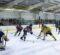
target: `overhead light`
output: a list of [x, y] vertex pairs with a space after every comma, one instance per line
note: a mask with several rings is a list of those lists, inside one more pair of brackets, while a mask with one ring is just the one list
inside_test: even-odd
[[9, 10], [14, 11], [14, 9], [11, 9], [7, 8], [2, 10]]
[[0, 10], [7, 11], [17, 11], [24, 12], [28, 12], [28, 10], [17, 9], [11, 8], [12, 9], [8, 8], [5, 8], [7, 9], [0, 8]]

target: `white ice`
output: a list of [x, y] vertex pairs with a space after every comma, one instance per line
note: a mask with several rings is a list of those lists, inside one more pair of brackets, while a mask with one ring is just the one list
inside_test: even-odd
[[60, 55], [60, 34], [57, 33], [55, 28], [53, 25], [52, 30], [53, 35], [57, 38], [57, 41], [53, 41], [55, 40], [50, 36], [49, 35], [47, 36], [45, 41], [44, 41], [40, 39], [35, 39], [37, 38], [36, 35], [37, 37], [40, 31], [38, 30], [40, 29], [34, 29], [33, 32], [36, 36], [32, 35], [28, 33], [26, 37], [27, 37], [26, 40], [27, 41], [24, 41], [20, 40], [20, 37], [21, 37], [23, 32], [22, 32], [20, 36], [17, 36], [18, 35], [14, 36], [15, 33], [8, 32], [8, 36], [9, 40], [6, 44], [6, 49], [4, 51], [0, 51], [0, 55]]

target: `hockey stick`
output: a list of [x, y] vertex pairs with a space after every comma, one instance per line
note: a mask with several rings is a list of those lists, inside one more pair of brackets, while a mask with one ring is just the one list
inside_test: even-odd
[[38, 37], [38, 36], [34, 34], [33, 34], [37, 39]]
[[37, 37], [34, 33], [33, 35]]
[[41, 33], [43, 32], [40, 32], [37, 38], [37, 39], [41, 39]]

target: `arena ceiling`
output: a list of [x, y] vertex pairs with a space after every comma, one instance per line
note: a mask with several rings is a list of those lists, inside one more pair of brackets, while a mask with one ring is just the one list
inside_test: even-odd
[[0, 0], [0, 10], [3, 10], [9, 8], [10, 9], [15, 8], [13, 9], [25, 10], [34, 11], [32, 12], [38, 11], [51, 12], [59, 12], [60, 14], [60, 0]]

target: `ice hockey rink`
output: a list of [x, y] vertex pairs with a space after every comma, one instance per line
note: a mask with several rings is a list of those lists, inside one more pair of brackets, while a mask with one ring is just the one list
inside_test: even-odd
[[[39, 36], [40, 28], [37, 28], [40, 27], [38, 25], [33, 25], [33, 32], [37, 36], [34, 36], [33, 34], [32, 35], [28, 33], [27, 36], [26, 36], [27, 38], [26, 38], [26, 41], [20, 40], [20, 37], [22, 36], [23, 33], [23, 31], [21, 32], [20, 36], [16, 35], [16, 36], [14, 36], [15, 31], [13, 31], [11, 32], [11, 31], [8, 31], [7, 37], [8, 35], [9, 41], [6, 43], [6, 49], [2, 51], [0, 51], [0, 55], [60, 55], [60, 34], [58, 34], [58, 32], [56, 32], [56, 29], [55, 26], [50, 24], [49, 26], [52, 28], [52, 32], [53, 34], [56, 37], [57, 41], [54, 41], [54, 39], [51, 36], [48, 35], [48, 36], [46, 37], [46, 40], [44, 41], [42, 40], [43, 35], [41, 35], [41, 39], [37, 39], [38, 34]], [[12, 26], [14, 30], [15, 29], [14, 26]], [[9, 26], [7, 28], [10, 28], [11, 29]], [[6, 28], [6, 27], [5, 28]], [[6, 32], [6, 31], [5, 32]]]
[[[58, 32], [59, 30], [56, 31], [56, 27], [55, 25], [59, 26], [60, 29], [60, 0], [0, 0], [0, 31], [3, 31], [8, 38], [10, 40], [6, 42], [5, 50], [4, 48], [3, 51], [0, 47], [1, 51], [0, 49], [0, 55], [60, 55], [60, 32], [58, 35]], [[20, 35], [18, 37], [18, 33], [15, 37], [16, 29], [17, 31], [16, 26], [21, 24], [24, 30], [25, 27], [31, 24], [34, 26], [32, 28], [33, 34], [27, 33], [26, 40], [26, 41], [21, 40], [20, 38], [23, 34], [23, 29], [22, 31]], [[42, 40], [44, 36], [44, 34], [42, 33], [39, 39], [37, 39], [39, 34], [41, 30], [41, 24], [45, 24], [47, 26], [51, 28], [51, 31], [53, 35], [54, 35], [57, 40], [55, 42], [54, 39], [49, 35], [47, 35], [45, 40]], [[3, 41], [5, 44], [4, 40]], [[3, 42], [2, 44], [4, 45]], [[40, 24], [40, 28], [39, 26]], [[1, 46], [1, 42], [0, 44]]]

